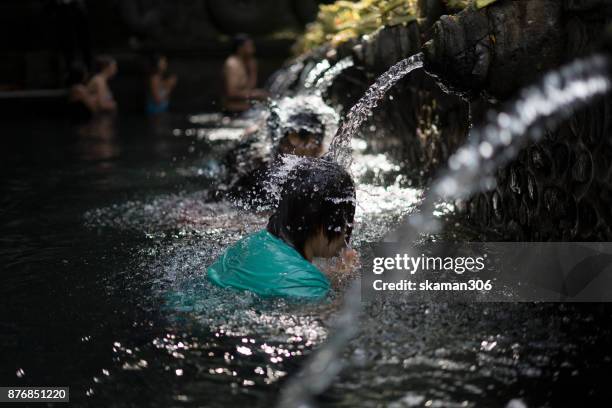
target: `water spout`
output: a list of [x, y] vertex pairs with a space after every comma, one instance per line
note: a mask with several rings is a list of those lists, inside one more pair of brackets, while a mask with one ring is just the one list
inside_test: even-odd
[[319, 77], [316, 83], [314, 84], [315, 94], [320, 95], [324, 94], [327, 90], [333, 83], [338, 76], [347, 69], [353, 66], [354, 62], [352, 57], [346, 57], [339, 61], [333, 66], [323, 73], [323, 75]]
[[351, 140], [370, 116], [373, 110], [380, 102], [391, 88], [401, 79], [417, 68], [421, 68], [423, 64], [423, 54], [419, 53], [396, 64], [378, 78], [374, 84], [369, 87], [365, 94], [350, 110], [337, 133], [332, 141], [328, 155], [329, 158], [337, 162], [345, 167], [349, 167], [352, 161]]
[[314, 85], [320, 76], [324, 74], [328, 70], [332, 67], [328, 59], [323, 59], [321, 62], [317, 63], [313, 69], [309, 72], [303, 84], [303, 89], [311, 89]]

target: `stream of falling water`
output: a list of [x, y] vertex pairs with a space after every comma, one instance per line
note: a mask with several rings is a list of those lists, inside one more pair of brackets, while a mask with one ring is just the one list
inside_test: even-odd
[[323, 73], [323, 75], [319, 77], [317, 81], [314, 85], [315, 93], [321, 96], [331, 86], [336, 78], [343, 72], [354, 65], [353, 57], [345, 57]]
[[331, 68], [331, 65], [328, 59], [325, 59], [320, 62], [316, 64], [314, 68], [309, 72], [303, 84], [302, 85], [304, 89], [308, 89], [312, 88], [315, 84], [318, 78], [325, 72]]
[[[537, 141], [548, 127], [554, 127], [596, 98], [609, 92], [612, 87], [610, 76], [610, 59], [599, 54], [574, 62], [546, 75], [539, 84], [525, 88], [517, 99], [509, 104], [497, 114], [491, 113], [488, 118], [488, 122], [474, 130], [467, 143], [449, 159], [448, 166], [433, 183], [418, 211], [409, 216], [407, 222], [393, 234], [393, 238], [406, 244], [406, 248], [423, 234], [434, 234], [439, 231], [441, 224], [434, 214], [435, 205], [443, 200], [463, 198], [475, 192], [492, 188], [494, 184], [493, 172], [516, 157], [521, 147], [531, 140]], [[299, 373], [292, 378], [284, 389], [279, 402], [279, 407], [312, 407], [314, 398], [330, 386], [343, 365], [342, 354], [351, 339], [358, 331], [356, 323], [361, 310], [359, 283], [355, 282], [346, 294], [344, 306], [340, 313], [335, 328], [328, 336], [328, 340], [312, 354]], [[345, 164], [350, 153], [350, 140], [370, 114], [371, 110], [398, 79], [422, 64], [420, 54], [397, 64], [377, 80], [351, 112], [332, 143], [334, 157]]]
[[417, 68], [421, 68], [423, 64], [423, 54], [419, 53], [401, 61], [396, 64], [378, 78], [374, 84], [370, 86], [364, 95], [350, 110], [343, 122], [338, 132], [335, 136], [330, 146], [329, 157], [338, 163], [348, 168], [352, 160], [351, 141], [353, 138], [372, 114], [373, 109], [377, 106], [391, 88], [401, 79]]

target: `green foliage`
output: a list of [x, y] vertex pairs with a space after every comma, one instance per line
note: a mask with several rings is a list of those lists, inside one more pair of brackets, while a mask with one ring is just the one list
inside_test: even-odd
[[417, 15], [416, 0], [361, 0], [355, 2], [341, 0], [329, 5], [321, 5], [316, 21], [310, 24], [302, 38], [296, 43], [295, 52], [301, 53], [317, 47], [327, 43], [336, 46], [354, 38], [373, 33], [381, 27], [405, 24], [415, 20]]
[[[363, 0], [355, 1], [339, 0], [332, 4], [320, 6], [317, 18], [314, 22], [308, 25], [305, 34], [298, 40], [293, 51], [298, 54], [311, 50], [325, 44], [335, 47], [354, 38], [372, 34], [382, 27], [409, 23], [416, 20], [419, 14], [416, 0]], [[459, 11], [472, 4], [477, 8], [486, 7], [498, 0], [438, 0], [443, 2], [449, 11]]]

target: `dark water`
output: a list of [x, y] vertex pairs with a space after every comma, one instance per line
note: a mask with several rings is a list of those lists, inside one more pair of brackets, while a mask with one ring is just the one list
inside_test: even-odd
[[[0, 288], [0, 384], [17, 386], [64, 385], [71, 386], [71, 401], [77, 405], [116, 406], [167, 406], [214, 400], [218, 407], [228, 402], [263, 402], [271, 400], [274, 386], [264, 383], [268, 376], [253, 373], [265, 353], [254, 352], [249, 362], [226, 362], [225, 353], [234, 353], [242, 338], [228, 337], [212, 328], [185, 320], [178, 322], [162, 311], [165, 291], [157, 289], [167, 270], [155, 264], [172, 261], [178, 267], [188, 263], [171, 251], [196, 248], [195, 241], [208, 247], [205, 236], [197, 236], [189, 208], [183, 212], [186, 219], [169, 218], [166, 212], [187, 201], [173, 194], [189, 198], [199, 212], [203, 191], [213, 180], [191, 169], [207, 169], [211, 157], [220, 157], [232, 142], [197, 142], [196, 137], [173, 137], [171, 130], [175, 127], [184, 129], [194, 127], [179, 118], [157, 127], [137, 119], [122, 121], [114, 132], [112, 125], [100, 124], [97, 129], [75, 129], [58, 122], [5, 125], [2, 155], [2, 211], [0, 217], [2, 233], [2, 284]], [[163, 211], [156, 207], [152, 218], [137, 208], [140, 201], [154, 205], [159, 198], [167, 200]], [[238, 375], [210, 374], [208, 370], [221, 367], [234, 371]], [[148, 230], [161, 236], [150, 238], [138, 228], [150, 223]], [[194, 270], [204, 271], [206, 258], [201, 256], [200, 265], [193, 265]], [[244, 378], [252, 378], [253, 386], [243, 387]], [[196, 263], [197, 257], [194, 250], [188, 257]], [[124, 206], [115, 211], [107, 209], [114, 205]], [[130, 202], [133, 212], [125, 216]], [[228, 232], [224, 239], [237, 239]], [[248, 345], [260, 348], [259, 341]]]
[[[140, 119], [123, 119], [115, 128], [101, 123], [95, 128], [76, 130], [59, 122], [4, 123], [3, 130], [1, 206], [0, 385], [27, 386], [70, 386], [73, 406], [125, 407], [134, 406], [273, 406], [286, 379], [296, 373], [310, 351], [326, 340], [336, 307], [336, 299], [319, 306], [288, 305], [281, 301], [264, 302], [252, 296], [231, 294], [209, 286], [202, 277], [203, 270], [218, 253], [241, 236], [264, 226], [265, 218], [237, 211], [227, 203], [210, 201], [209, 189], [218, 180], [217, 161], [235, 143], [221, 134], [209, 141], [205, 121], [195, 125], [182, 118], [171, 118], [157, 126]], [[346, 366], [331, 388], [315, 401], [324, 406], [504, 406], [513, 399], [527, 406], [599, 406], [609, 394], [612, 336], [612, 308], [607, 305], [512, 304], [452, 305], [406, 303], [402, 305], [366, 305], [358, 322], [359, 333], [341, 358]], [[398, 181], [398, 164], [388, 162], [382, 153], [356, 150], [353, 172], [358, 180], [358, 211], [354, 245], [359, 249], [383, 236], [418, 200], [419, 192]], [[225, 135], [232, 140], [232, 128]]]

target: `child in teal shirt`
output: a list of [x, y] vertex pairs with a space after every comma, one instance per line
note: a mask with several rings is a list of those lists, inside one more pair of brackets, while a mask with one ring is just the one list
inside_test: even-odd
[[329, 279], [312, 262], [315, 257], [330, 258], [339, 254], [349, 243], [355, 210], [355, 187], [349, 174], [340, 166], [324, 159], [303, 158], [289, 173], [280, 187], [280, 199], [275, 211], [270, 218], [266, 229], [246, 237], [228, 249], [208, 270], [208, 278], [217, 286], [251, 291], [263, 297], [278, 297], [311, 300], [320, 300], [328, 294], [330, 287]]

